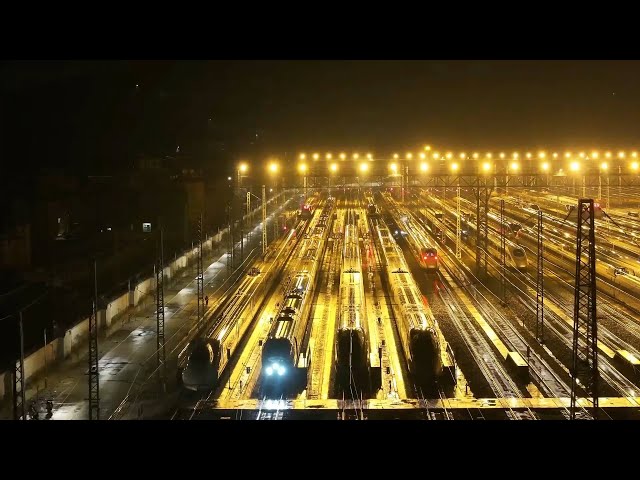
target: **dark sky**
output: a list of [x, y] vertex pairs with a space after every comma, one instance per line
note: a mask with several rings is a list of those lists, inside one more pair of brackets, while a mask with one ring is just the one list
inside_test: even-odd
[[54, 165], [66, 168], [118, 168], [140, 153], [169, 154], [179, 145], [182, 151], [200, 159], [232, 159], [243, 155], [282, 151], [357, 149], [385, 153], [413, 148], [425, 143], [459, 149], [606, 147], [634, 148], [640, 117], [640, 61], [526, 61], [121, 61], [13, 62], [0, 65], [2, 121], [1, 149], [20, 165]]

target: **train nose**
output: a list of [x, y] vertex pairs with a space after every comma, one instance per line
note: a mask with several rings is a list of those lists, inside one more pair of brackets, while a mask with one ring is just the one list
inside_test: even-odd
[[265, 367], [265, 375], [268, 377], [283, 377], [287, 372], [286, 366], [276, 362], [274, 362], [269, 365]]

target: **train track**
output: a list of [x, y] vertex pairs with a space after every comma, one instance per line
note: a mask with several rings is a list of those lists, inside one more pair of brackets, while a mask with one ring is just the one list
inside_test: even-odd
[[[607, 357], [603, 357], [600, 363], [604, 366], [601, 376], [615, 389], [624, 396], [632, 395], [636, 391], [636, 386], [632, 383], [613, 366]], [[606, 338], [612, 345], [617, 345], [617, 348], [622, 348], [637, 355], [636, 349], [605, 328], [601, 327], [602, 337]], [[566, 302], [561, 301], [550, 294], [546, 293], [546, 297], [553, 301], [557, 305], [565, 311], [566, 315], [570, 318], [573, 316], [573, 312], [566, 308]], [[557, 329], [555, 333], [560, 336], [562, 341], [572, 350], [572, 346], [568, 340], [566, 335], [559, 334]], [[623, 320], [616, 315], [616, 320], [622, 324]], [[531, 283], [533, 280], [527, 276], [527, 280]], [[570, 288], [572, 287], [565, 280], [565, 284]], [[562, 365], [563, 369], [568, 373], [568, 369]], [[490, 257], [495, 263], [495, 258]], [[630, 329], [634, 330], [635, 325]]]
[[329, 322], [330, 306], [334, 301], [332, 298], [336, 272], [340, 268], [338, 264], [340, 256], [335, 253], [340, 251], [340, 240], [334, 237], [332, 241], [332, 246], [330, 251], [325, 252], [324, 260], [327, 279], [322, 297], [323, 310], [322, 315], [319, 319], [312, 319], [312, 338], [321, 340], [314, 343], [311, 377], [311, 389], [306, 398], [313, 399], [317, 399], [321, 397], [321, 391], [325, 375], [330, 375], [330, 372], [325, 372], [325, 350], [328, 348], [332, 350], [333, 345], [326, 345], [325, 339]]

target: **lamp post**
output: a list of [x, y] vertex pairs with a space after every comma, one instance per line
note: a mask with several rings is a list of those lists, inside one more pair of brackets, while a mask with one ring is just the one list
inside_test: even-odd
[[[248, 168], [247, 164], [243, 162], [239, 164], [237, 171], [237, 184], [238, 194], [240, 194], [242, 177], [243, 177], [242, 173], [243, 174], [247, 172]], [[243, 230], [244, 222], [241, 221], [240, 224], [241, 257], [241, 264], [244, 260], [244, 254], [243, 250], [244, 244], [244, 234]], [[249, 213], [250, 205], [250, 198], [247, 194], [247, 213]], [[247, 216], [247, 222], [249, 219]]]
[[[269, 168], [269, 173], [274, 184], [274, 188], [275, 198], [278, 199], [278, 189], [277, 187], [278, 179], [277, 175], [279, 171], [279, 165], [276, 161], [272, 161], [269, 165], [268, 170]], [[263, 208], [263, 216], [267, 213]], [[276, 199], [276, 208], [278, 204], [278, 202]], [[265, 224], [264, 228], [266, 228], [266, 218], [265, 220]], [[274, 226], [275, 224], [277, 222], [274, 222]], [[275, 240], [275, 234], [274, 237]]]
[[338, 165], [336, 163], [332, 163], [330, 166], [330, 174], [328, 178], [329, 194], [330, 198], [331, 196], [331, 181], [332, 175], [336, 173], [338, 169]]
[[[365, 176], [369, 168], [369, 166], [367, 163], [363, 162], [359, 164], [359, 170], [361, 175]], [[358, 194], [360, 197], [360, 177], [358, 177]]]
[[[598, 197], [599, 201], [602, 201], [602, 172], [604, 171], [608, 171], [608, 166], [607, 162], [602, 162], [600, 166], [598, 178], [599, 182], [598, 183]], [[608, 199], [607, 197], [606, 207], [608, 208]]]
[[549, 190], [550, 193], [551, 191], [549, 187], [549, 173], [550, 167], [549, 163], [545, 161], [545, 162], [542, 163], [541, 166], [542, 171], [546, 173], [546, 185]]
[[[456, 222], [456, 247], [455, 254], [457, 258], [461, 259], [461, 243], [460, 245], [461, 237], [461, 206], [460, 177], [458, 174], [457, 179], [457, 187], [456, 191], [457, 195], [456, 200], [456, 207], [457, 211]], [[459, 166], [456, 162], [451, 165], [451, 170], [453, 174], [457, 174]]]
[[515, 161], [514, 160], [507, 168], [507, 181], [505, 187], [505, 194], [508, 195], [508, 191], [509, 175], [510, 170], [514, 172], [515, 173], [517, 172], [519, 168], [519, 164]]
[[307, 186], [307, 175], [306, 175], [308, 168], [306, 164], [304, 163], [300, 163], [298, 167], [298, 169], [303, 176], [303, 185], [305, 201], [306, 201], [308, 197]]
[[573, 173], [572, 178], [572, 193], [573, 195], [577, 195], [576, 187], [575, 182], [576, 184], [576, 176], [578, 175], [580, 168], [580, 163], [577, 161], [572, 161], [570, 165], [570, 171]]

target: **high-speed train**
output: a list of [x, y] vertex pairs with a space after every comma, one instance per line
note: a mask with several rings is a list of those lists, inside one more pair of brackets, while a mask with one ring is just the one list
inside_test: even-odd
[[[183, 386], [188, 390], [199, 391], [205, 391], [213, 389], [217, 384], [220, 376], [231, 356], [247, 329], [253, 316], [251, 311], [244, 311], [250, 298], [254, 295], [264, 279], [259, 269], [253, 268], [240, 284], [234, 295], [223, 309], [214, 313], [218, 318], [211, 329], [202, 337], [198, 337], [190, 342], [185, 352], [179, 356], [179, 370]], [[182, 365], [181, 358], [186, 358], [186, 362]]]
[[261, 377], [263, 393], [267, 395], [274, 393], [287, 393], [306, 383], [306, 377], [300, 378], [300, 370], [296, 368], [302, 363], [309, 366], [311, 353], [308, 348], [308, 322], [317, 268], [324, 251], [333, 211], [333, 202], [327, 201], [321, 212], [316, 212], [311, 221], [308, 235], [302, 240], [292, 265], [294, 273], [291, 282], [288, 286], [278, 313], [274, 319], [262, 349], [262, 362]]
[[336, 339], [336, 379], [338, 388], [344, 391], [354, 390], [358, 392], [365, 390], [370, 391], [369, 355], [370, 351], [367, 320], [365, 314], [363, 281], [358, 240], [358, 232], [354, 212], [348, 211], [345, 229], [344, 244], [342, 259], [343, 263], [340, 279], [338, 318], [338, 329]]
[[429, 272], [434, 272], [438, 271], [439, 266], [438, 261], [437, 249], [433, 247], [423, 247], [421, 250], [420, 261], [421, 265]]
[[430, 310], [423, 303], [421, 294], [405, 262], [400, 250], [388, 229], [383, 226], [377, 226], [377, 235], [383, 258], [385, 270], [393, 298], [392, 302], [402, 348], [415, 382], [424, 386], [431, 386], [442, 375], [443, 369], [440, 340], [437, 331], [436, 322]]
[[[530, 211], [535, 211], [542, 207], [552, 209], [564, 210], [568, 216], [569, 221], [577, 221], [577, 212], [578, 198], [552, 194], [546, 194], [545, 196], [533, 195], [529, 196], [530, 203], [523, 203], [523, 209]], [[604, 215], [604, 211], [600, 203], [597, 199], [594, 203], [594, 215], [596, 219], [601, 219]]]
[[511, 244], [512, 245], [507, 245], [506, 249], [512, 266], [519, 271], [523, 271], [527, 270], [528, 266], [528, 261], [525, 249], [519, 245]]
[[[251, 268], [241, 280], [235, 292], [224, 305], [216, 309], [211, 316], [215, 319], [213, 325], [200, 336], [191, 341], [178, 357], [178, 378], [184, 388], [194, 391], [209, 391], [216, 387], [222, 373], [246, 332], [260, 306], [260, 302], [251, 301], [260, 294], [261, 289], [267, 288], [271, 281], [271, 272], [268, 268], [263, 270], [260, 265]], [[287, 250], [295, 247], [301, 237], [296, 237], [295, 241], [288, 246]], [[304, 222], [299, 231], [304, 233], [307, 226]]]
[[[565, 209], [567, 213], [567, 219], [575, 222], [578, 218], [577, 211], [577, 200], [575, 204], [568, 204], [570, 203], [565, 204]], [[602, 208], [600, 203], [594, 202], [594, 219], [602, 219], [604, 215]]]

